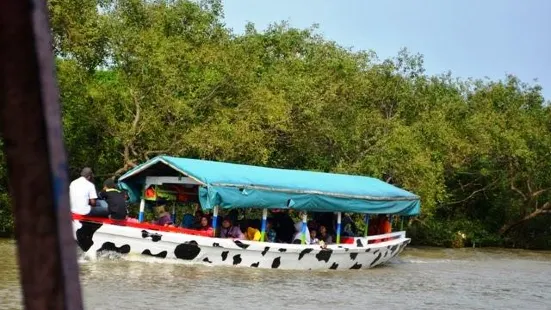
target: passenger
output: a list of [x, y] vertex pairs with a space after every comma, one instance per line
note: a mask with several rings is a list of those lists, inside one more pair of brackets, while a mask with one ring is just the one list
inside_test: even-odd
[[294, 227], [294, 223], [292, 219], [288, 213], [282, 210], [273, 210], [274, 229], [275, 229], [279, 242], [286, 243], [292, 243], [295, 231]]
[[211, 234], [212, 236], [213, 230], [213, 229], [210, 224], [207, 216], [203, 216], [200, 223], [201, 227], [197, 230], [202, 231], [203, 231]]
[[228, 216], [232, 222], [233, 223], [237, 223], [239, 215], [239, 211], [236, 209], [231, 209], [228, 214]]
[[[296, 232], [293, 238], [293, 244], [301, 244], [302, 242], [302, 225], [303, 225], [302, 221], [298, 221], [300, 222], [295, 223], [295, 230]], [[311, 239], [310, 234], [308, 227], [306, 227], [305, 238], [305, 242], [306, 244], [310, 244], [311, 243]]]
[[235, 226], [232, 225], [232, 221], [229, 217], [225, 217], [222, 223], [222, 227], [220, 231], [220, 238], [229, 238], [240, 239], [244, 239], [244, 236], [239, 227]]
[[92, 184], [94, 176], [91, 168], [87, 167], [84, 167], [81, 172], [80, 177], [72, 181], [70, 185], [70, 199], [71, 211], [76, 214], [86, 215], [98, 217], [107, 217], [109, 214], [107, 203], [102, 200], [98, 200], [96, 189], [93, 183]]
[[109, 178], [110, 179], [105, 180], [103, 190], [98, 194], [99, 198], [105, 201], [108, 205], [109, 217], [114, 220], [126, 220], [128, 212], [127, 213], [126, 197], [124, 193], [117, 189], [116, 185], [113, 179]]
[[333, 242], [332, 236], [328, 233], [326, 227], [323, 225], [320, 226], [319, 236], [319, 240], [324, 242], [326, 244], [332, 244]]
[[[261, 234], [259, 230], [251, 226], [250, 226], [245, 229], [244, 230], [245, 236], [247, 240], [256, 241], [260, 241], [261, 237]], [[246, 227], [244, 225], [243, 227], [244, 229]]]
[[357, 229], [356, 225], [354, 221], [351, 217], [350, 214], [344, 213], [346, 214], [343, 214], [342, 224], [343, 230], [341, 235], [347, 237], [352, 237], [356, 235]]
[[317, 236], [317, 231], [315, 230], [310, 230], [310, 240], [311, 238], [310, 244], [319, 244], [319, 239], [315, 236]]
[[186, 213], [183, 217], [183, 218], [180, 224], [180, 227], [189, 229], [193, 228], [194, 221], [195, 219], [194, 215], [190, 213]]
[[317, 222], [315, 221], [317, 220], [310, 220], [308, 223], [308, 227], [310, 231], [315, 230], [317, 231], [319, 226]]
[[268, 219], [267, 221], [266, 230], [266, 241], [269, 242], [275, 243], [277, 239], [277, 235], [274, 229], [273, 228], [273, 221], [272, 219]]
[[166, 211], [163, 205], [159, 206], [155, 206], [155, 211], [157, 215], [157, 220], [152, 221], [152, 225], [153, 224], [161, 226], [172, 226], [173, 222], [170, 213]]
[[372, 218], [368, 220], [369, 225], [368, 230], [368, 234], [369, 236], [373, 236], [378, 234], [379, 228], [378, 218]]
[[200, 229], [201, 227], [201, 220], [204, 215], [204, 213], [202, 210], [198, 209], [195, 212], [195, 216], [193, 226], [194, 229]]
[[379, 218], [378, 229], [378, 234], [387, 234], [392, 232], [392, 228], [390, 223], [386, 215], [382, 214], [380, 214], [378, 218]]

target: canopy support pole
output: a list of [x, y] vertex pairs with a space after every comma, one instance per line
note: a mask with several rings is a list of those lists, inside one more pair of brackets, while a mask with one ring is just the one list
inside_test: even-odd
[[265, 241], [265, 237], [267, 222], [267, 210], [265, 207], [262, 212], [262, 216], [261, 233], [261, 237], [260, 241], [263, 242]]
[[364, 222], [365, 221], [364, 237], [368, 237], [369, 222], [370, 216], [369, 214], [365, 214]]
[[306, 244], [306, 239], [307, 221], [307, 214], [305, 211], [302, 216], [302, 222], [301, 239], [301, 244]]
[[337, 218], [336, 235], [336, 244], [340, 244], [341, 230], [342, 213], [340, 212], [337, 213]]
[[213, 237], [217, 236], [216, 235], [216, 231], [218, 219], [218, 214], [219, 208], [218, 206], [214, 206], [213, 211], [212, 225], [213, 231]]
[[392, 228], [393, 222], [393, 218], [392, 214], [388, 214], [389, 221], [390, 225], [391, 231], [393, 230]]
[[171, 214], [173, 224], [175, 225], [176, 221], [176, 210], [175, 203], [173, 203], [172, 206], [172, 216]]
[[143, 197], [140, 202], [139, 213], [138, 220], [141, 224], [144, 220], [144, 216], [145, 204], [145, 200]]
[[403, 231], [404, 222], [404, 218], [406, 217], [402, 216], [400, 218], [400, 231]]

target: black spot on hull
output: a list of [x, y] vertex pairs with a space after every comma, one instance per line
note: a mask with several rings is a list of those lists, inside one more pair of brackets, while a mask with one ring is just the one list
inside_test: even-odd
[[122, 254], [126, 254], [130, 252], [130, 246], [126, 244], [120, 247], [117, 247], [114, 243], [110, 242], [106, 242], [101, 246], [102, 247], [96, 251], [99, 252], [105, 251], [112, 252], [116, 252]]
[[168, 252], [167, 251], [163, 251], [157, 254], [152, 254], [150, 250], [148, 248], [141, 253], [143, 255], [155, 257], [160, 258], [166, 258]]
[[282, 253], [287, 251], [288, 250], [284, 248], [280, 248], [279, 251], [279, 252], [283, 252]]
[[251, 267], [253, 267], [258, 268], [259, 264], [259, 262], [257, 262], [252, 264], [251, 263]]
[[332, 250], [328, 249], [324, 249], [317, 253], [316, 255], [316, 259], [317, 257], [318, 261], [324, 261], [327, 263], [329, 260], [332, 254]]
[[336, 270], [338, 267], [338, 265], [335, 261], [330, 267], [329, 269], [334, 270]]
[[243, 249], [246, 249], [251, 245], [243, 243], [241, 241], [237, 240], [235, 240], [234, 243], [239, 247]]
[[365, 250], [366, 253], [370, 252], [371, 248], [369, 248]]
[[177, 258], [185, 260], [192, 260], [196, 258], [200, 252], [201, 250], [200, 248], [195, 241], [192, 241], [181, 244], [180, 244], [175, 248], [174, 253]]
[[352, 260], [356, 260], [356, 259], [358, 255], [358, 253], [350, 253], [350, 259]]
[[380, 250], [378, 249], [373, 252], [374, 255], [378, 253], [379, 253]]
[[222, 261], [225, 261], [227, 258], [229, 251], [224, 251], [221, 253]]
[[361, 269], [362, 266], [363, 265], [356, 262], [350, 269]]
[[77, 230], [76, 233], [77, 243], [79, 247], [80, 247], [82, 251], [86, 252], [92, 247], [93, 243], [94, 245], [93, 238], [94, 233], [104, 224], [85, 222], [81, 220], [82, 227]]
[[219, 243], [213, 243], [213, 247], [221, 247]]
[[299, 260], [301, 260], [304, 256], [305, 255], [313, 251], [313, 249], [311, 248], [307, 248], [303, 250], [299, 253], [298, 261]]
[[210, 263], [211, 263], [213, 262], [209, 260], [208, 257], [205, 257], [203, 260], [203, 262]]
[[271, 267], [275, 269], [279, 267], [281, 263], [281, 257], [276, 257], [273, 261]]
[[382, 257], [387, 257], [388, 251], [385, 251], [384, 256]]
[[265, 247], [263, 251], [261, 252], [262, 256], [266, 256], [264, 255], [269, 251], [270, 247]]
[[236, 254], [238, 255], [234, 255], [233, 258], [233, 265], [238, 265], [242, 262], [242, 258], [241, 258], [240, 254]]
[[150, 237], [153, 242], [157, 242], [161, 240], [162, 236], [162, 235], [155, 233], [149, 233], [148, 231], [144, 230], [141, 231], [142, 235], [142, 238], [146, 238]]
[[360, 239], [357, 239], [356, 242], [357, 247], [363, 247], [363, 244]]
[[377, 262], [378, 262], [382, 255], [381, 254], [380, 252], [377, 257], [375, 259], [370, 265], [370, 267], [372, 266]]
[[345, 248], [345, 251], [348, 252], [349, 250], [349, 248]]

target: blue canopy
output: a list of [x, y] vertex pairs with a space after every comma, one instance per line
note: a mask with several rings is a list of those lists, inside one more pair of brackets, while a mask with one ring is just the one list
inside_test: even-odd
[[216, 206], [226, 209], [237, 208], [277, 208], [324, 212], [347, 212], [373, 214], [417, 215], [420, 211], [420, 202], [419, 197], [409, 192], [375, 178], [351, 175], [281, 169], [165, 156], [158, 156], [136, 167], [119, 178], [119, 184], [130, 192], [132, 201], [137, 201], [141, 195], [146, 176], [169, 176], [182, 175], [190, 178], [199, 184], [199, 200], [203, 209], [209, 210]]

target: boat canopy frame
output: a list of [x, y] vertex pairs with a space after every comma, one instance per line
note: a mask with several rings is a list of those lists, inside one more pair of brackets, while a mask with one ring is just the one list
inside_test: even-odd
[[419, 215], [420, 209], [420, 200], [418, 196], [395, 186], [374, 178], [361, 176], [263, 167], [203, 160], [172, 157], [163, 155], [154, 158], [132, 169], [119, 178], [119, 186], [128, 191], [131, 202], [139, 202], [146, 187], [151, 185], [174, 184], [187, 184], [199, 187], [198, 195], [200, 205], [204, 210], [240, 208], [277, 209], [291, 209], [303, 211], [326, 212], [342, 212], [372, 214], [391, 214], [407, 216]]

